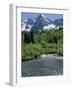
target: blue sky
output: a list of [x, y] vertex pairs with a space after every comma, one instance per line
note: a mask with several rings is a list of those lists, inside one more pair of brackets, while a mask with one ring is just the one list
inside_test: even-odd
[[[37, 17], [40, 13], [33, 13], [21, 12], [21, 17], [23, 20], [27, 20], [28, 18], [32, 18], [32, 19]], [[47, 17], [53, 21], [56, 19], [62, 19], [63, 18], [63, 14], [54, 14], [50, 13], [52, 14], [48, 13], [50, 14], [46, 13], [41, 13], [43, 14]]]

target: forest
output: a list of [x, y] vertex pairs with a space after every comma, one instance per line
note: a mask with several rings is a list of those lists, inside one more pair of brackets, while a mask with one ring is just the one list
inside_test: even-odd
[[21, 31], [21, 55], [22, 61], [26, 61], [33, 60], [39, 58], [40, 58], [41, 55], [46, 54], [44, 55], [51, 54], [57, 54], [59, 56], [63, 56], [63, 28], [58, 28], [60, 29], [55, 29], [47, 31], [43, 31], [43, 30], [40, 32], [35, 32], [29, 31], [31, 32]]

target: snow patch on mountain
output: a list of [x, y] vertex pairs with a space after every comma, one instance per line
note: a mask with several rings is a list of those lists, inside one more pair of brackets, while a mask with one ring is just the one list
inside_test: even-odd
[[44, 26], [43, 29], [45, 32], [47, 30], [48, 31], [52, 29], [55, 29], [56, 26], [53, 24], [49, 24], [51, 25]]

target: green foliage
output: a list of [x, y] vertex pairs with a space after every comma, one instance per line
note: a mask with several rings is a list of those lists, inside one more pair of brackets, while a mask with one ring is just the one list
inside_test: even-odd
[[29, 44], [24, 44], [22, 47], [22, 60], [29, 60], [34, 59], [40, 57], [41, 53], [42, 53], [42, 49], [41, 45], [37, 44], [33, 44], [31, 43]]
[[57, 52], [58, 51], [54, 48], [44, 48], [43, 50], [43, 54], [52, 54]]
[[45, 41], [41, 41], [41, 44], [42, 48], [46, 48], [47, 44]]
[[51, 54], [56, 53], [61, 56], [63, 56], [63, 30], [61, 28], [58, 30], [53, 30], [42, 32], [22, 32], [21, 34], [22, 38], [21, 36], [22, 43], [21, 52], [22, 57], [21, 55], [23, 61], [29, 60], [33, 60], [40, 57], [42, 54]]

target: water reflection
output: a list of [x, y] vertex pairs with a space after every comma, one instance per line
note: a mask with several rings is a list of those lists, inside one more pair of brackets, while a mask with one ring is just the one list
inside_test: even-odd
[[63, 75], [63, 60], [59, 60], [51, 58], [41, 58], [37, 60], [28, 61], [22, 62], [21, 69], [21, 73], [22, 77], [26, 77], [35, 76], [45, 76], [58, 75]]

